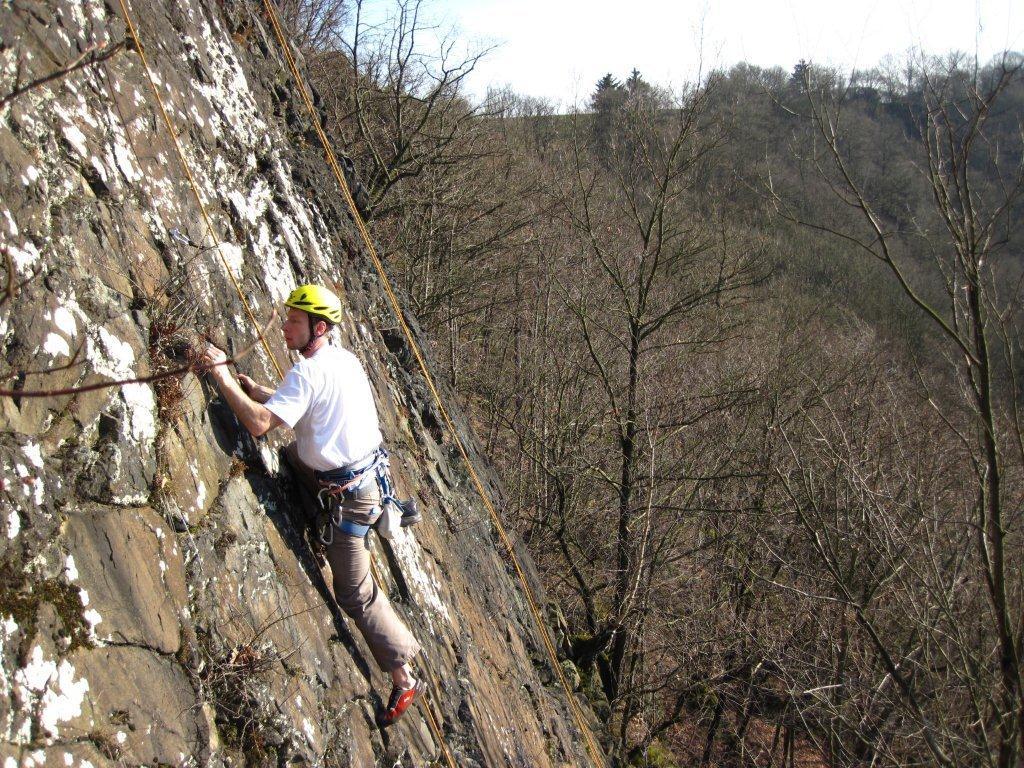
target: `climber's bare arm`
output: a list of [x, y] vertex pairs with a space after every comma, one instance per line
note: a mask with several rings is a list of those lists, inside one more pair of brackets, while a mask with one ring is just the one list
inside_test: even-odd
[[237, 378], [240, 386], [247, 395], [258, 403], [265, 403], [270, 397], [275, 390], [259, 384], [249, 377], [244, 374], [239, 374]]
[[249, 377], [241, 376], [251, 388], [252, 395], [248, 394], [231, 373], [225, 362], [227, 358], [223, 351], [212, 345], [208, 345], [201, 356], [200, 363], [211, 367], [207, 371], [218, 387], [224, 399], [236, 416], [254, 437], [261, 436], [284, 422], [263, 405], [273, 391], [256, 384]]

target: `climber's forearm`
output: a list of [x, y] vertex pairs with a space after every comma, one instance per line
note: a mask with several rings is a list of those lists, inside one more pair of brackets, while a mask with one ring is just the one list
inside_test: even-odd
[[275, 390], [271, 388], [261, 385], [256, 385], [253, 390], [251, 397], [257, 402], [262, 404], [267, 402], [267, 400], [271, 397]]
[[239, 374], [238, 379], [240, 385], [242, 389], [247, 395], [258, 403], [265, 403], [275, 391], [271, 388], [258, 384], [249, 377], [243, 374]]
[[[282, 420], [263, 405], [266, 398], [262, 401], [250, 396], [244, 392], [239, 384], [227, 370], [215, 377], [218, 387], [224, 399], [238, 419], [254, 437], [262, 436], [272, 429], [282, 424]], [[254, 386], [254, 394], [261, 394], [263, 389], [268, 391], [267, 399], [273, 391], [263, 387], [258, 387], [261, 391], [257, 393]]]

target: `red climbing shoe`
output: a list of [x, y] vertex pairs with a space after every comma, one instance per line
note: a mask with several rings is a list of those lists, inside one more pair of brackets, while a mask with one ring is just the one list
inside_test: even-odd
[[400, 718], [418, 695], [425, 691], [425, 684], [423, 680], [417, 680], [412, 688], [408, 689], [393, 687], [387, 706], [378, 721], [381, 727], [388, 727]]

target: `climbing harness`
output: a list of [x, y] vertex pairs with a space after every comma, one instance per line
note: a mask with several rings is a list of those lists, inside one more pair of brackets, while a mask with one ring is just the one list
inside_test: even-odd
[[404, 318], [401, 306], [396, 296], [345, 178], [292, 54], [277, 11], [271, 0], [262, 1], [297, 88], [304, 102], [331, 169], [349, 207], [351, 214], [408, 344], [418, 363], [426, 383], [461, 455], [468, 472], [500, 538], [519, 580], [543, 645], [547, 651], [552, 668], [561, 684], [575, 722], [584, 739], [593, 764], [600, 767], [605, 764], [593, 735], [587, 726], [583, 712], [570, 686], [544, 622], [535, 596], [517, 556], [514, 547], [480, 478], [436, 387], [413, 335]]
[[[350, 535], [365, 537], [373, 527], [384, 538], [391, 539], [394, 530], [384, 524], [393, 525], [392, 516], [396, 508], [401, 516], [400, 527], [406, 527], [419, 521], [420, 517], [415, 499], [402, 500], [396, 496], [390, 473], [389, 453], [382, 446], [368, 456], [343, 468], [313, 472], [320, 487], [317, 497], [321, 510], [321, 518], [318, 522], [318, 535], [321, 545], [330, 546], [333, 542], [333, 531], [335, 527]], [[347, 497], [351, 498], [370, 478], [375, 478], [380, 492], [380, 506], [376, 519], [369, 525], [359, 524], [344, 518], [342, 511], [342, 502]]]

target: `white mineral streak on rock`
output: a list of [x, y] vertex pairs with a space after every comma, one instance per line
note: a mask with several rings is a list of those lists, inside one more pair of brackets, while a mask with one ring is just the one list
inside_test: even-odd
[[[195, 38], [202, 42], [212, 83], [198, 84], [197, 88], [207, 99], [210, 105], [209, 127], [216, 137], [228, 133], [247, 146], [255, 146], [266, 137], [266, 128], [234, 50], [234, 44], [219, 25], [215, 29], [211, 27], [207, 18], [201, 16], [195, 25], [196, 33]], [[195, 58], [197, 47], [193, 39], [186, 38], [183, 42], [190, 58]]]
[[8, 251], [18, 271], [24, 274], [28, 274], [40, 260], [40, 255], [38, 250], [34, 244], [30, 242], [25, 242], [21, 247], [11, 244], [8, 245]]
[[102, 21], [106, 19], [106, 14], [104, 4], [98, 0], [91, 0], [85, 4], [89, 7], [89, 12], [94, 21]]
[[[95, 628], [102, 620], [101, 614], [93, 608], [89, 608], [83, 611], [83, 618], [89, 626], [89, 638], [97, 642], [100, 642], [96, 635]], [[79, 588], [79, 595], [83, 607], [90, 605], [90, 597], [88, 591], [84, 588]]]
[[[23, 480], [22, 487], [26, 496], [32, 496], [37, 507], [42, 504], [44, 496], [44, 482], [38, 472], [31, 471], [28, 467], [17, 462], [15, 467], [19, 477]], [[43, 467], [41, 452], [39, 446], [29, 441], [22, 449], [22, 452], [35, 469], [39, 469]]]
[[71, 123], [63, 125], [62, 130], [63, 136], [80, 157], [84, 158], [88, 156], [86, 138], [77, 125]]
[[[77, 332], [77, 325], [73, 315], [67, 306], [60, 306], [53, 312], [52, 319], [59, 330], [69, 339], [74, 338]], [[73, 295], [67, 300], [70, 305], [80, 313], [82, 313], [76, 302]]]
[[73, 119], [76, 122], [81, 122], [95, 129], [99, 129], [101, 124], [89, 106], [82, 94], [77, 93], [78, 110]]
[[219, 246], [219, 250], [232, 274], [237, 278], [241, 276], [244, 263], [244, 255], [241, 247], [233, 243], [221, 242]]
[[[410, 530], [399, 528], [395, 533], [391, 541], [392, 546], [399, 559], [404, 565], [403, 572], [409, 584], [419, 595], [425, 604], [433, 608], [436, 613], [444, 617], [451, 624], [449, 611], [437, 588], [438, 578], [428, 572], [422, 558], [422, 551]], [[428, 625], [433, 629], [429, 613], [425, 612]]]
[[263, 463], [268, 472], [272, 474], [277, 474], [279, 470], [279, 453], [274, 449], [265, 441], [258, 441], [258, 449]]
[[[12, 242], [12, 238], [18, 238], [20, 230], [9, 209], [3, 208], [2, 212], [10, 238], [0, 237], [0, 241], [4, 242], [10, 256], [19, 272], [23, 274], [28, 274], [38, 262], [40, 257], [38, 250], [32, 242], [28, 241], [19, 245]], [[7, 323], [4, 322], [4, 332], [6, 333]]]
[[4, 209], [3, 213], [7, 223], [9, 232], [12, 237], [17, 237], [19, 234], [19, 230], [15, 221], [9, 210]]
[[63, 756], [63, 759], [66, 766], [72, 766], [74, 762], [73, 754], [65, 752]]
[[9, 539], [14, 539], [20, 534], [20, 516], [15, 508], [8, 512], [8, 530], [7, 534]]
[[[20, 245], [16, 244], [5, 238], [7, 249], [17, 269], [23, 274], [30, 272], [40, 259], [39, 251], [32, 242], [28, 241]], [[10, 238], [17, 238], [19, 234], [19, 229], [13, 217], [8, 209], [4, 208], [3, 213]]]
[[29, 459], [33, 466], [39, 468], [43, 468], [43, 461], [40, 446], [32, 442], [28, 442], [22, 449], [22, 453]]
[[282, 258], [269, 257], [264, 260], [263, 281], [274, 305], [279, 307], [297, 285], [289, 263], [282, 253]]
[[303, 718], [302, 727], [303, 727], [303, 731], [310, 743], [315, 742], [315, 733], [312, 725], [308, 718]]
[[310, 244], [311, 248], [317, 257], [323, 260], [324, 255], [320, 246], [320, 240], [308, 216], [306, 203], [302, 200], [301, 196], [297, 194], [290, 173], [283, 162], [274, 162], [274, 170], [276, 181], [289, 203], [290, 213], [306, 233], [306, 238]]
[[81, 30], [85, 30], [86, 28], [87, 20], [84, 13], [84, 8], [78, 3], [72, 3], [70, 6], [70, 10], [74, 24], [74, 28]]
[[151, 175], [142, 185], [153, 202], [152, 206], [142, 209], [141, 214], [154, 236], [162, 240], [167, 237], [166, 233], [170, 225], [165, 225], [161, 211], [173, 212], [177, 208], [166, 201], [173, 200], [173, 188], [168, 180], [164, 178], [156, 179]]
[[292, 258], [301, 263], [304, 261], [303, 251], [293, 221], [289, 218], [283, 216], [278, 221], [279, 227], [287, 248]]
[[51, 332], [47, 336], [43, 345], [43, 351], [47, 353], [52, 359], [62, 355], [70, 357], [70, 348], [67, 341], [60, 335]]
[[194, 122], [200, 127], [205, 127], [205, 121], [193, 102], [192, 104], [189, 105], [189, 114]]
[[102, 621], [102, 616], [94, 609], [88, 609], [83, 612], [83, 618], [89, 626], [89, 636], [95, 638], [96, 635], [95, 630], [96, 626]]
[[265, 179], [257, 177], [247, 196], [238, 190], [232, 190], [228, 195], [229, 200], [237, 215], [251, 225], [255, 225], [266, 213], [268, 207], [272, 202], [272, 193]]
[[117, 166], [120, 170], [122, 174], [129, 183], [134, 183], [144, 178], [144, 174], [137, 168], [132, 158], [131, 152], [128, 146], [118, 137], [115, 141], [113, 147], [114, 158]]
[[17, 670], [13, 676], [23, 702], [35, 702], [33, 708], [37, 707], [39, 722], [43, 729], [52, 737], [58, 737], [57, 725], [81, 715], [82, 704], [89, 689], [88, 680], [75, 678], [75, 668], [65, 659], [59, 664], [44, 658], [42, 648], [37, 645], [33, 649], [29, 662], [25, 667]]
[[[9, 645], [13, 654], [16, 649], [15, 633], [20, 629], [12, 617], [4, 616], [0, 622], [0, 649], [6, 654]], [[6, 664], [0, 664], [0, 700], [9, 701], [12, 694], [12, 684]], [[9, 707], [5, 707], [6, 711], [2, 720], [0, 731], [0, 736], [9, 741], [14, 740], [13, 735], [14, 711]], [[9, 761], [4, 763], [5, 768], [10, 765]]]
[[[120, 388], [120, 393], [127, 406], [128, 418], [123, 425], [123, 435], [127, 438], [143, 444], [148, 449], [156, 435], [156, 401], [151, 387], [145, 384], [126, 384]], [[95, 372], [117, 379], [127, 379], [135, 376], [134, 370], [135, 356], [130, 344], [119, 339], [103, 327], [97, 327], [97, 333], [101, 342], [97, 345], [90, 336], [87, 342], [86, 356], [92, 362]]]
[[29, 186], [34, 183], [39, 179], [40, 175], [38, 170], [35, 166], [30, 164], [26, 168], [24, 173], [21, 177], [21, 180], [24, 186]]
[[98, 157], [93, 157], [89, 160], [91, 165], [99, 177], [105, 184], [109, 182], [109, 179], [106, 166]]

